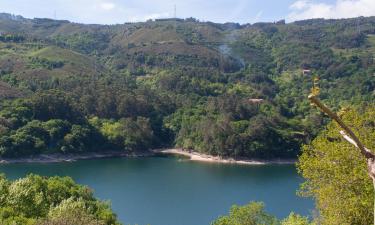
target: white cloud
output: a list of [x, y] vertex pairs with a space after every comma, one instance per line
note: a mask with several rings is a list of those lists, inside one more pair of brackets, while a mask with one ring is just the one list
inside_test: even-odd
[[297, 10], [301, 10], [307, 7], [309, 3], [308, 2], [307, 0], [300, 0], [295, 2], [289, 7], [292, 9]]
[[103, 2], [99, 4], [99, 6], [101, 9], [109, 11], [110, 10], [114, 9], [116, 5], [114, 3], [108, 2]]
[[298, 0], [288, 7], [291, 11], [288, 16], [288, 21], [292, 21], [305, 19], [316, 18], [348, 18], [362, 16], [375, 16], [375, 0], [336, 0], [336, 2], [332, 4], [322, 3], [318, 3], [308, 0]]

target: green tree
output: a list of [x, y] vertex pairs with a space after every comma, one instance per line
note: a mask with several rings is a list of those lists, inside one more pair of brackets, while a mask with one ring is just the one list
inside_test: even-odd
[[62, 140], [67, 133], [69, 133], [69, 132], [71, 128], [71, 124], [67, 121], [65, 120], [53, 119], [43, 123], [43, 126], [45, 130], [49, 133], [50, 139], [50, 146], [48, 147], [55, 147], [61, 145]]
[[[306, 181], [302, 186], [302, 193], [306, 195], [314, 197], [318, 209], [321, 216], [322, 224], [332, 225], [369, 224], [373, 224], [373, 211], [374, 195], [373, 185], [368, 173], [366, 159], [359, 150], [342, 138], [339, 132], [341, 128], [336, 122], [331, 122], [327, 127], [327, 129], [321, 132], [310, 144], [303, 147], [303, 153], [299, 160], [298, 167], [299, 171]], [[375, 149], [375, 108], [373, 104], [357, 110], [349, 109], [342, 111], [342, 120], [348, 125], [349, 123], [356, 136], [360, 137], [362, 144], [370, 149]]]
[[[61, 150], [64, 152], [77, 152], [92, 151], [98, 149], [101, 145], [102, 138], [101, 136], [93, 127], [84, 125], [78, 125], [74, 124], [71, 128], [70, 132], [64, 136], [63, 146], [62, 146]], [[94, 142], [91, 140], [95, 140]]]
[[252, 202], [244, 206], [233, 205], [230, 210], [230, 214], [226, 216], [221, 216], [211, 223], [213, 225], [315, 225], [315, 223], [310, 222], [308, 218], [299, 215], [292, 212], [288, 217], [280, 221], [275, 217], [265, 212], [264, 208], [264, 204], [261, 202]]
[[85, 203], [82, 199], [76, 200], [70, 198], [62, 201], [60, 204], [53, 208], [48, 212], [47, 219], [43, 219], [37, 223], [41, 225], [63, 225], [67, 224], [82, 225], [106, 225], [105, 221], [98, 220], [95, 216], [90, 213]]
[[307, 217], [304, 217], [299, 215], [292, 212], [289, 216], [281, 221], [281, 225], [313, 225], [316, 223], [311, 223]]
[[44, 92], [37, 93], [31, 100], [32, 109], [33, 109], [34, 118], [38, 120], [47, 121], [51, 119], [58, 119], [67, 120], [73, 122], [82, 122], [84, 119], [82, 115], [73, 103], [75, 101], [64, 92], [56, 90], [50, 90]]
[[212, 221], [212, 225], [278, 225], [278, 221], [275, 217], [270, 215], [264, 211], [264, 204], [259, 202], [253, 202], [249, 204], [244, 206], [240, 206], [234, 205], [230, 210], [230, 214], [227, 216], [222, 216], [213, 222]]
[[5, 176], [1, 174], [0, 179], [0, 223], [6, 225], [40, 225], [38, 224], [53, 225], [73, 224], [82, 225], [86, 224], [115, 225], [119, 225], [116, 215], [112, 211], [108, 203], [97, 200], [93, 195], [92, 190], [87, 187], [81, 186], [77, 184], [69, 177], [54, 177], [48, 178], [35, 175], [28, 175], [27, 177], [12, 181], [7, 180]]

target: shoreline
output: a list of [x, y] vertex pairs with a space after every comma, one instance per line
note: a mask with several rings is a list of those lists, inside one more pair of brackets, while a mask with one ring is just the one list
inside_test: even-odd
[[297, 159], [272, 159], [268, 160], [254, 159], [243, 159], [225, 158], [221, 158], [221, 157], [204, 154], [192, 151], [185, 151], [181, 149], [173, 148], [175, 149], [172, 149], [154, 150], [155, 153], [163, 154], [176, 155], [184, 156], [190, 158], [189, 160], [192, 161], [211, 163], [233, 164], [250, 165], [258, 165], [277, 164], [281, 165], [282, 164], [295, 164], [297, 161]]
[[297, 160], [295, 159], [272, 159], [268, 160], [252, 159], [244, 159], [222, 158], [217, 156], [213, 156], [192, 151], [186, 151], [181, 149], [175, 148], [169, 149], [157, 149], [146, 152], [136, 154], [132, 154], [121, 152], [111, 151], [113, 152], [95, 152], [91, 153], [71, 154], [54, 153], [50, 154], [43, 154], [35, 156], [19, 158], [0, 158], [0, 164], [34, 163], [50, 163], [73, 162], [81, 160], [103, 159], [108, 158], [134, 158], [153, 157], [161, 154], [164, 155], [175, 155], [187, 157], [191, 161], [209, 163], [229, 164], [248, 165], [256, 165], [279, 164], [295, 164]]
[[117, 152], [97, 152], [87, 153], [71, 154], [73, 153], [67, 154], [58, 153], [46, 154], [42, 154], [34, 156], [29, 157], [15, 158], [0, 158], [0, 165], [3, 164], [30, 163], [50, 163], [73, 162], [83, 160], [101, 159], [110, 158], [138, 158], [154, 156], [156, 154], [152, 152], [147, 152], [136, 154], [130, 154], [122, 152]]

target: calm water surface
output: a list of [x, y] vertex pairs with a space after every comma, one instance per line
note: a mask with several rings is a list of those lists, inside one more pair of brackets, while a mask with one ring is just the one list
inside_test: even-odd
[[192, 162], [174, 157], [153, 157], [140, 159], [109, 159], [91, 160], [68, 163], [44, 164], [18, 164], [0, 165], [0, 172], [6, 174], [8, 178], [15, 179], [24, 176], [29, 173], [34, 173], [49, 176], [57, 175], [62, 176], [71, 176], [78, 183], [90, 186], [95, 190], [95, 194], [98, 198], [112, 201], [112, 207], [124, 224], [155, 225], [201, 225], [208, 224], [219, 215], [226, 214], [232, 204], [245, 204], [251, 201], [265, 201], [267, 211], [281, 218], [287, 216], [291, 210], [307, 216], [314, 207], [311, 200], [298, 197], [295, 193], [302, 180], [297, 174], [294, 165], [273, 165], [255, 166], [212, 164]]

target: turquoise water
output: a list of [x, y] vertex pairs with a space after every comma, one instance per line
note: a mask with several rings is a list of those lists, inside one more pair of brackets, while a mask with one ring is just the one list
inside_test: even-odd
[[298, 197], [295, 193], [302, 179], [297, 175], [295, 167], [291, 165], [271, 165], [253, 166], [198, 163], [174, 157], [151, 157], [138, 159], [107, 159], [80, 161], [68, 163], [42, 164], [16, 164], [0, 165], [0, 172], [6, 174], [8, 178], [15, 179], [24, 176], [29, 173], [34, 173], [49, 176], [57, 175], [64, 176], [71, 176], [78, 183], [88, 185], [95, 190], [95, 194], [98, 198], [111, 201], [114, 210], [124, 224], [179, 225], [200, 225], [208, 224], [218, 216], [227, 213], [232, 204], [245, 204], [251, 201], [265, 201], [267, 211], [281, 218], [286, 217], [291, 210], [307, 216], [314, 207], [311, 200]]

